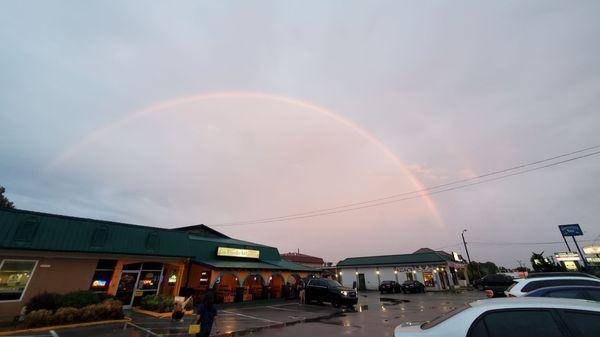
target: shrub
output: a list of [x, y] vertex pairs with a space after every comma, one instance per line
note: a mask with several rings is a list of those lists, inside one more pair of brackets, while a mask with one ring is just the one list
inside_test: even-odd
[[54, 312], [62, 305], [62, 298], [61, 294], [44, 292], [34, 296], [28, 301], [26, 305], [27, 309], [27, 313], [44, 309], [49, 311]]
[[154, 295], [145, 296], [141, 301], [141, 305], [142, 309], [154, 311], [159, 312], [168, 312], [173, 310], [174, 301], [173, 297], [168, 295], [162, 294], [156, 294]]
[[77, 291], [65, 294], [62, 299], [62, 306], [67, 307], [82, 308], [88, 305], [93, 304], [97, 304], [101, 302], [99, 295], [91, 291], [87, 290], [80, 290], [82, 291]]
[[82, 314], [82, 310], [77, 308], [71, 307], [60, 307], [53, 316], [52, 320], [54, 324], [69, 324], [79, 322], [81, 319]]
[[53, 321], [53, 316], [52, 311], [45, 309], [35, 310], [30, 312], [25, 316], [24, 325], [31, 328], [36, 327], [45, 326], [51, 324]]
[[112, 300], [108, 300], [98, 304], [92, 304], [85, 307], [81, 309], [81, 320], [85, 322], [94, 321], [108, 320], [113, 319], [119, 319], [123, 318], [122, 303], [119, 301]]

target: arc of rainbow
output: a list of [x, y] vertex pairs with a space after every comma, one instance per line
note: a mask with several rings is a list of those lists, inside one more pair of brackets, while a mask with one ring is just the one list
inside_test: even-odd
[[320, 106], [304, 101], [289, 97], [255, 92], [221, 92], [201, 94], [178, 98], [154, 104], [147, 108], [133, 112], [122, 117], [103, 127], [97, 129], [91, 132], [80, 141], [66, 150], [47, 166], [46, 170], [53, 170], [74, 156], [86, 146], [91, 143], [101, 138], [112, 131], [148, 114], [179, 105], [199, 101], [229, 98], [249, 98], [271, 100], [290, 104], [308, 109], [322, 114], [348, 127], [358, 134], [377, 146], [388, 158], [392, 160], [418, 191], [421, 197], [435, 218], [439, 225], [445, 226], [443, 221], [432, 198], [423, 191], [425, 188], [415, 175], [411, 172], [395, 153], [388, 148], [375, 136], [354, 122], [332, 111]]

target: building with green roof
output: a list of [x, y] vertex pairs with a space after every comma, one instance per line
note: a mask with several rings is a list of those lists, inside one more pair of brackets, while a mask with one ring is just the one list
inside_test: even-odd
[[84, 289], [116, 295], [126, 306], [136, 306], [144, 296], [156, 293], [200, 297], [210, 290], [215, 292], [218, 301], [229, 302], [288, 296], [292, 286], [298, 279], [318, 274], [320, 270], [283, 260], [275, 247], [234, 239], [207, 226], [201, 225], [170, 229], [20, 210], [0, 209], [0, 320], [13, 319], [32, 296], [44, 291], [63, 293]]
[[347, 258], [339, 262], [336, 267], [339, 276], [343, 285], [350, 287], [356, 287], [361, 290], [378, 290], [381, 283], [385, 281], [393, 281], [400, 283], [410, 280], [418, 281], [424, 284], [428, 290], [441, 290], [450, 289], [467, 283], [465, 270], [466, 264], [458, 254], [452, 254], [442, 251], [435, 251], [427, 248], [423, 248], [411, 254], [402, 254], [375, 256], [353, 257]]

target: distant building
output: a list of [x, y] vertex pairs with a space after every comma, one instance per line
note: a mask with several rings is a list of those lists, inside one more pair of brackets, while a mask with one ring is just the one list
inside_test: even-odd
[[308, 267], [315, 268], [321, 268], [326, 264], [322, 258], [308, 255], [302, 254], [298, 251], [299, 252], [293, 252], [281, 254], [281, 258], [287, 261], [297, 263]]
[[355, 286], [360, 290], [377, 290], [382, 281], [391, 280], [402, 283], [406, 280], [417, 280], [424, 284], [428, 290], [444, 290], [467, 284], [465, 269], [467, 265], [460, 256], [441, 251], [437, 251], [427, 248], [421, 248], [414, 253], [393, 255], [357, 257], [346, 258], [337, 264], [338, 281], [345, 286], [351, 287]]

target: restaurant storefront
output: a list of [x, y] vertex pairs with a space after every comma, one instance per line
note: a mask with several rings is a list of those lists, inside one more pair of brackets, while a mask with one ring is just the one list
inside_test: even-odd
[[293, 285], [299, 278], [317, 274], [315, 269], [282, 260], [276, 248], [234, 239], [203, 225], [174, 229], [166, 229], [19, 210], [0, 209], [0, 321], [13, 320], [30, 298], [42, 292], [65, 293], [80, 290], [90, 290], [115, 296], [127, 307], [137, 306], [146, 295], [161, 294], [176, 296], [192, 296], [198, 301], [209, 291], [214, 291], [220, 303], [225, 303], [289, 297], [294, 293]]
[[440, 251], [425, 250], [424, 252], [418, 252], [411, 254], [388, 255], [384, 256], [353, 257], [342, 260], [337, 265], [337, 274], [343, 275], [342, 284], [349, 287], [356, 287], [360, 290], [377, 290], [382, 281], [394, 281], [402, 283], [408, 280], [414, 280], [423, 283], [427, 290], [449, 290], [461, 286], [465, 286], [469, 282], [465, 278], [466, 263], [456, 259], [455, 255]]

